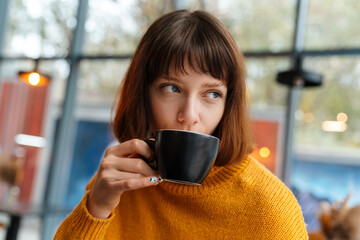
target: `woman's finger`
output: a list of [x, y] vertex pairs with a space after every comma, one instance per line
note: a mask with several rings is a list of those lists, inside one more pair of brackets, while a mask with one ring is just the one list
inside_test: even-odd
[[109, 169], [106, 174], [108, 179], [112, 179], [113, 182], [115, 182], [123, 180], [134, 179], [138, 179], [148, 177], [140, 173], [135, 173], [129, 172], [119, 171], [116, 169]]
[[110, 155], [106, 157], [105, 157], [100, 165], [101, 170], [112, 169], [116, 169], [119, 171], [142, 174], [144, 176], [151, 176], [156, 175], [156, 172], [143, 160], [139, 158], [130, 158], [118, 157], [114, 155]]
[[122, 143], [121, 144], [110, 147], [106, 150], [105, 156], [110, 155], [108, 154], [115, 155], [121, 157], [125, 157], [131, 155], [135, 153], [140, 155], [148, 159], [152, 158], [152, 152], [150, 148], [147, 144], [147, 143], [139, 139], [133, 139]]
[[154, 186], [162, 182], [162, 179], [156, 176], [151, 176], [153, 177], [147, 177], [136, 179], [134, 179], [122, 180], [115, 183], [113, 183], [113, 187], [120, 190], [121, 191], [126, 191], [138, 189], [146, 187]]

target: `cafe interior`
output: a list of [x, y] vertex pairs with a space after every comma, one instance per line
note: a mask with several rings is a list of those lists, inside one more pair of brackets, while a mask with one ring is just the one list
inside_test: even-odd
[[59, 225], [83, 197], [87, 183], [95, 173], [106, 148], [115, 139], [109, 125], [114, 114], [112, 110], [114, 97], [142, 35], [150, 24], [161, 15], [177, 9], [205, 10], [219, 18], [231, 32], [246, 61], [248, 95], [254, 139], [256, 146], [251, 155], [286, 184], [292, 191], [301, 207], [310, 239], [332, 239], [327, 235], [332, 221], [338, 221], [332, 212], [357, 211], [358, 230], [360, 235], [360, 110], [360, 2], [356, 0], [271, 0], [127, 0], [0, 0], [0, 239], [18, 239], [23, 240], [52, 239]]

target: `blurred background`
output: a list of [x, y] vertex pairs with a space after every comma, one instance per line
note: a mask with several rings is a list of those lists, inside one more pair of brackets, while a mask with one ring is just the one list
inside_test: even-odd
[[[307, 1], [285, 0], [126, 0], [0, 0], [0, 6], [0, 229], [0, 238], [10, 239], [9, 234], [17, 235], [17, 239], [51, 239], [60, 223], [74, 206], [81, 200], [87, 183], [98, 167], [103, 151], [113, 139], [109, 126], [113, 99], [140, 38], [149, 25], [162, 14], [178, 9], [200, 9], [208, 11], [222, 20], [232, 33], [240, 49], [245, 55], [248, 73], [247, 80], [256, 147], [253, 155], [292, 189], [302, 208], [309, 232], [320, 230], [316, 214], [320, 200], [334, 202], [345, 198], [349, 192], [353, 193], [350, 205], [360, 204], [360, 30], [360, 2], [356, 0], [311, 0]], [[322, 83], [315, 87], [297, 86], [277, 83], [278, 74], [292, 69], [305, 70], [322, 77]]]

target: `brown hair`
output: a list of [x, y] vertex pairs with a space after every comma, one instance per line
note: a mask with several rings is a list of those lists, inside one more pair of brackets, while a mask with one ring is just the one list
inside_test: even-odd
[[142, 38], [136, 50], [113, 105], [117, 104], [116, 113], [112, 125], [114, 134], [120, 142], [136, 138], [144, 139], [150, 137], [150, 122], [151, 116], [149, 98], [149, 88], [152, 82], [161, 75], [168, 72], [171, 67], [184, 72], [184, 62], [187, 62], [192, 69], [204, 73], [209, 74], [213, 77], [225, 81], [227, 88], [227, 97], [223, 116], [213, 135], [220, 139], [219, 152], [215, 164], [219, 166], [230, 165], [240, 161], [252, 150], [251, 130], [247, 106], [245, 76], [246, 72], [243, 57], [229, 31], [220, 21], [208, 13], [201, 11], [190, 12], [186, 10], [179, 10], [167, 14], [161, 17], [152, 24]]

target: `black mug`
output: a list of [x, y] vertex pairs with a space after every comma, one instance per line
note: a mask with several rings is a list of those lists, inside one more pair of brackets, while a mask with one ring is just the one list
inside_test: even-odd
[[144, 159], [153, 169], [158, 169], [160, 176], [165, 180], [171, 182], [195, 185], [199, 185], [203, 182], [210, 171], [215, 161], [219, 145], [219, 139], [210, 135], [187, 131], [165, 129], [157, 131], [156, 132], [155, 140], [144, 140], [154, 152], [153, 159], [150, 160]]

